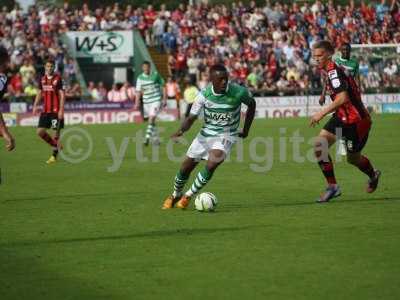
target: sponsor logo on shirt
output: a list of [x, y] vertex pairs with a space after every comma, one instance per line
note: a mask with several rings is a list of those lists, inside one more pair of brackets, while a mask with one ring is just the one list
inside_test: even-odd
[[338, 88], [340, 85], [341, 84], [339, 79], [337, 78], [335, 79], [334, 79], [330, 82], [332, 82], [332, 86], [335, 88]]
[[221, 113], [211, 112], [209, 118], [216, 121], [224, 121], [228, 122], [230, 121], [232, 117], [231, 114], [227, 113]]
[[333, 79], [338, 78], [338, 75], [336, 70], [332, 70], [328, 72], [328, 75], [330, 79]]

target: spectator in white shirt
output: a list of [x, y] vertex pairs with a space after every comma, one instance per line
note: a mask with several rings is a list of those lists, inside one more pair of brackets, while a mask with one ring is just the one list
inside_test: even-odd
[[125, 101], [122, 96], [120, 90], [120, 85], [118, 84], [113, 84], [112, 88], [113, 89], [109, 91], [107, 95], [107, 98], [109, 102], [121, 102]]
[[136, 92], [135, 87], [133, 87], [128, 81], [124, 83], [120, 90], [121, 97], [122, 101], [131, 101], [135, 102], [136, 98]]

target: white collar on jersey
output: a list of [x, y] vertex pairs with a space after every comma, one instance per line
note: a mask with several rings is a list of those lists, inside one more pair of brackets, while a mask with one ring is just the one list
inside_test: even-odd
[[[211, 90], [214, 96], [220, 96], [224, 94], [219, 94], [214, 91], [213, 85], [211, 82]], [[228, 83], [226, 87], [225, 92], [227, 92], [229, 87], [230, 82], [228, 80]]]

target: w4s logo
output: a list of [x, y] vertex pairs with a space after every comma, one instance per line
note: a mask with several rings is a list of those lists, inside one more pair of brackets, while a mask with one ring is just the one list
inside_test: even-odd
[[227, 113], [210, 113], [210, 119], [217, 121], [224, 121], [229, 122], [232, 118], [231, 114]]

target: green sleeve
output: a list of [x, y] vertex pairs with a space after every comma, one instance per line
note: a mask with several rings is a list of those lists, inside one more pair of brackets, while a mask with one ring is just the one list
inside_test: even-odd
[[241, 95], [241, 102], [247, 105], [249, 105], [253, 100], [254, 99], [251, 93], [247, 88], [243, 88]]
[[164, 86], [165, 85], [165, 81], [164, 80], [158, 72], [157, 75], [157, 82], [161, 85], [159, 86]]
[[354, 76], [358, 76], [359, 74], [359, 63], [357, 60], [356, 63], [354, 71]]

